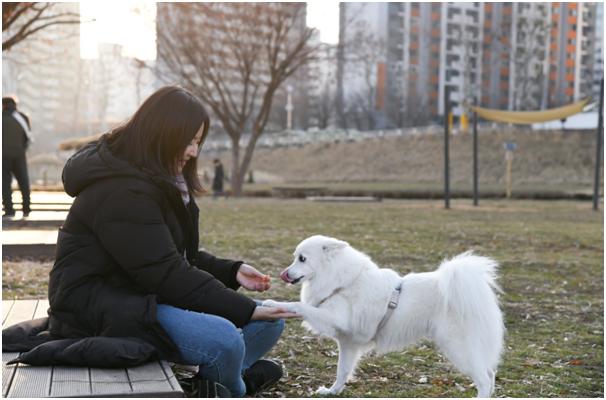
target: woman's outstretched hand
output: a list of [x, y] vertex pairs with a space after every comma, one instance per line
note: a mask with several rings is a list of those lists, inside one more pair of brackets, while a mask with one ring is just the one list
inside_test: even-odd
[[268, 290], [271, 286], [270, 281], [270, 276], [263, 274], [253, 267], [247, 264], [242, 264], [239, 269], [237, 273], [236, 278], [237, 282], [243, 287], [249, 290], [261, 292]]

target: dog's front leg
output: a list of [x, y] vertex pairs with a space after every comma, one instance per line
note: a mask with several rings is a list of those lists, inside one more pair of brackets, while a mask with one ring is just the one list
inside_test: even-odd
[[339, 357], [337, 371], [337, 377], [335, 382], [329, 389], [323, 386], [318, 389], [316, 393], [323, 395], [338, 395], [343, 389], [348, 380], [352, 377], [355, 368], [362, 353], [361, 347], [348, 341], [343, 340], [339, 340], [338, 344], [339, 346]]
[[318, 332], [335, 338], [339, 331], [343, 331], [347, 329], [345, 317], [342, 315], [337, 315], [325, 309], [317, 308], [301, 302], [278, 302], [271, 300], [265, 300], [261, 305], [268, 307], [276, 307], [281, 308], [299, 315], [313, 327]]

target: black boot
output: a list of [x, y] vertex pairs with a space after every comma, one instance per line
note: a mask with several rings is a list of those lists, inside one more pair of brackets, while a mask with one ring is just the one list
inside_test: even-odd
[[252, 366], [243, 373], [243, 377], [246, 387], [246, 395], [254, 395], [268, 388], [278, 382], [283, 375], [283, 370], [282, 365], [275, 361], [271, 360], [261, 359], [253, 364]]

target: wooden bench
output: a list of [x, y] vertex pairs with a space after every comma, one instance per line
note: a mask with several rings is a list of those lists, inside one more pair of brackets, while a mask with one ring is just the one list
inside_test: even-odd
[[[2, 397], [26, 397], [30, 398], [49, 397], [184, 397], [184, 393], [167, 362], [163, 361], [152, 362], [137, 367], [121, 369], [109, 369], [78, 367], [55, 366], [49, 367], [37, 367], [20, 364], [6, 366], [6, 362], [17, 357], [18, 353], [2, 352], [3, 365], [2, 370]], [[2, 306], [3, 328], [25, 320], [47, 316], [48, 300], [2, 300]]]

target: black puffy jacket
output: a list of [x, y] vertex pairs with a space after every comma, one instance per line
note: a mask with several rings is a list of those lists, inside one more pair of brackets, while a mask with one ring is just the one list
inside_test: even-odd
[[53, 337], [72, 338], [96, 336], [138, 338], [154, 346], [164, 359], [178, 360], [176, 347], [156, 319], [156, 304], [163, 303], [185, 309], [217, 315], [226, 318], [239, 327], [248, 323], [255, 307], [253, 300], [235, 291], [239, 286], [235, 277], [241, 262], [217, 258], [208, 253], [198, 250], [198, 208], [193, 200], [185, 207], [179, 192], [173, 183], [145, 173], [113, 155], [109, 150], [105, 138], [87, 145], [68, 160], [63, 172], [64, 190], [75, 199], [64, 224], [59, 231], [55, 264], [50, 272], [49, 289], [49, 330]]

